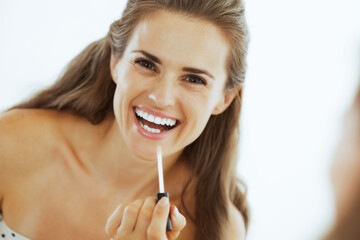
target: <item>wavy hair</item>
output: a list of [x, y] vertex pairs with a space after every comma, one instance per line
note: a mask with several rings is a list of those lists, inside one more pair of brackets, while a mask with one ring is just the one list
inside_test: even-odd
[[[224, 91], [243, 85], [246, 69], [246, 57], [248, 45], [248, 32], [244, 14], [244, 8], [242, 0], [129, 0], [121, 18], [111, 25], [107, 36], [91, 44], [70, 62], [56, 82], [48, 88], [39, 92], [27, 100], [9, 109], [22, 108], [31, 108], [54, 109], [60, 111], [68, 111], [80, 117], [84, 117], [93, 124], [97, 124], [103, 121], [107, 113], [113, 110], [113, 98], [116, 86], [111, 77], [109, 64], [111, 55], [116, 59], [121, 58], [134, 30], [137, 23], [148, 14], [161, 10], [165, 10], [210, 22], [224, 32], [230, 43], [230, 52], [226, 63], [228, 77]], [[224, 233], [229, 216], [228, 202], [231, 201], [242, 214], [247, 228], [249, 216], [245, 195], [245, 186], [236, 177], [237, 148], [239, 139], [239, 123], [241, 108], [242, 87], [238, 95], [223, 113], [211, 116], [203, 132], [193, 143], [186, 147], [183, 153], [191, 167], [193, 179], [196, 179], [195, 188], [195, 208], [194, 217], [190, 215], [183, 200], [187, 186], [183, 191], [182, 202], [185, 212], [196, 225], [195, 239], [223, 239]]]

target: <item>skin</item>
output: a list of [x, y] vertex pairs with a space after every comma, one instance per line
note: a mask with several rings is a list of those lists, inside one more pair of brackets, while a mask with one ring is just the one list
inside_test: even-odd
[[138, 200], [129, 204], [120, 204], [109, 218], [105, 228], [107, 232], [112, 239], [176, 239], [187, 222], [184, 217], [180, 214], [175, 206], [172, 207], [171, 212], [171, 219], [173, 226], [172, 231], [165, 233], [164, 229], [166, 228], [166, 220], [169, 215], [169, 200], [164, 197], [160, 200], [158, 204], [156, 205], [154, 197], [150, 197], [145, 200]]
[[[223, 92], [226, 78], [225, 62], [229, 48], [228, 42], [221, 31], [210, 23], [190, 18], [177, 14], [161, 11], [143, 19], [136, 27], [122, 58], [118, 59], [111, 58], [111, 71], [113, 79], [117, 86], [114, 98], [114, 113], [110, 113], [100, 125], [92, 125], [87, 121], [68, 113], [48, 110], [15, 110], [0, 116], [0, 191], [1, 207], [5, 221], [12, 229], [32, 239], [144, 239], [193, 239], [194, 227], [174, 206], [180, 206], [180, 195], [190, 174], [190, 170], [180, 155], [184, 148], [199, 136], [211, 115], [223, 112], [229, 105], [239, 89]], [[133, 106], [143, 105], [178, 119], [181, 123], [169, 136], [161, 140], [148, 139], [140, 134], [134, 127]], [[163, 164], [165, 187], [170, 194], [171, 204], [163, 199], [157, 205], [153, 196], [158, 192], [158, 184], [155, 151], [157, 145], [161, 145], [163, 150]], [[241, 214], [229, 203], [230, 209], [229, 239], [235, 239], [244, 234], [244, 226]], [[157, 71], [142, 62], [136, 61], [145, 57], [135, 50], [143, 50], [151, 53], [161, 60], [161, 64], [155, 64]], [[183, 71], [184, 67], [204, 69], [213, 75], [213, 79], [203, 74], [196, 74]], [[185, 200], [191, 212], [194, 205], [192, 187], [185, 196]], [[165, 225], [169, 214], [173, 223], [174, 231], [165, 233]], [[207, 85], [201, 84], [200, 77]]]
[[[218, 114], [225, 110], [233, 98], [235, 94], [224, 95], [223, 90], [227, 76], [225, 68], [225, 63], [229, 49], [228, 42], [218, 28], [207, 22], [187, 18], [163, 11], [159, 11], [146, 18], [138, 24], [122, 58], [118, 60], [112, 58], [111, 67], [114, 81], [117, 85], [114, 100], [114, 110], [120, 132], [129, 149], [124, 149], [127, 151], [131, 150], [130, 156], [153, 161], [156, 157], [156, 146], [161, 144], [164, 156], [168, 156], [168, 162], [178, 158], [183, 149], [197, 138], [204, 129], [209, 118], [213, 114]], [[171, 135], [162, 140], [156, 141], [142, 137], [134, 127], [133, 106], [144, 105], [152, 109], [160, 111], [177, 119], [182, 123]], [[190, 74], [182, 69], [186, 67], [207, 70], [214, 78], [208, 76], [204, 74]], [[152, 61], [139, 51], [146, 51], [160, 60], [161, 64]], [[206, 84], [193, 82], [202, 79]]]

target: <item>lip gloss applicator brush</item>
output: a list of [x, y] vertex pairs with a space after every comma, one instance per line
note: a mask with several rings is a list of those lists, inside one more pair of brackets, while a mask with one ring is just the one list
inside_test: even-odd
[[[156, 194], [156, 202], [158, 202], [162, 197], [166, 197], [169, 198], [169, 193], [165, 192], [164, 189], [163, 173], [162, 162], [162, 157], [161, 146], [157, 146], [157, 164], [158, 170], [159, 186], [159, 190], [160, 192]], [[166, 231], [171, 231], [172, 229], [171, 220], [170, 222], [170, 217], [168, 217], [166, 229]]]

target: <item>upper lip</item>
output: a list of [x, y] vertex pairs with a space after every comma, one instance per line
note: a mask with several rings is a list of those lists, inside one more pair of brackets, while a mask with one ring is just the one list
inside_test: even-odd
[[161, 112], [148, 107], [141, 105], [137, 105], [139, 106], [134, 106], [137, 108], [143, 111], [147, 112], [147, 113], [158, 117], [171, 119], [176, 121], [180, 121], [174, 117], [171, 116]]

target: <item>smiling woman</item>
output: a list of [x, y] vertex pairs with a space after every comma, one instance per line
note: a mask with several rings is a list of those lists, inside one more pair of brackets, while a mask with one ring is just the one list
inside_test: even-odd
[[[54, 85], [6, 111], [0, 118], [0, 190], [2, 218], [7, 222], [0, 227], [12, 229], [14, 233], [36, 239], [142, 239], [243, 239], [248, 221], [248, 214], [243, 185], [237, 180], [235, 170], [242, 88], [246, 69], [247, 32], [243, 5], [240, 0], [206, 1], [183, 0], [179, 1], [161, 0], [129, 1], [121, 19], [113, 23], [107, 36], [91, 44], [70, 63], [63, 74]], [[157, 205], [154, 196], [157, 192], [156, 146], [162, 147], [166, 190], [170, 193], [170, 199], [162, 198]], [[166, 233], [165, 226], [169, 215], [174, 229]]]
[[[153, 159], [155, 149], [157, 144], [161, 144], [166, 155], [180, 154], [184, 148], [198, 138], [205, 127], [210, 115], [222, 112], [228, 105], [234, 97], [236, 90], [226, 96], [223, 91], [226, 80], [226, 71], [225, 64], [229, 49], [228, 41], [220, 30], [211, 23], [204, 21], [195, 21], [179, 14], [166, 11], [158, 11], [145, 17], [137, 25], [132, 34], [132, 38], [120, 59], [112, 57], [110, 63], [112, 76], [117, 86], [114, 99], [114, 112], [124, 139], [133, 152], [142, 159]], [[175, 124], [170, 132], [160, 124], [163, 119]], [[148, 114], [146, 119], [135, 113], [137, 110]], [[134, 113], [138, 117], [133, 117]]]

